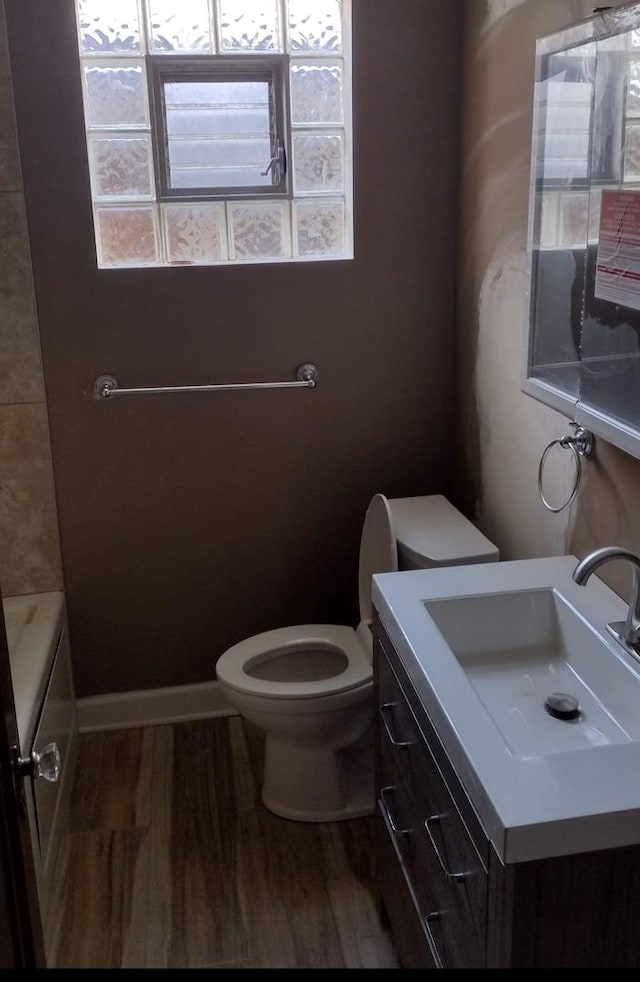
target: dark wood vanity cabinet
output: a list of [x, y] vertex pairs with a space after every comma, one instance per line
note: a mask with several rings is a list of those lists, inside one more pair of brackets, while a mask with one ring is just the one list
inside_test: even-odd
[[376, 870], [380, 902], [392, 929], [403, 968], [640, 968], [640, 845], [506, 865], [499, 859], [377, 614], [374, 618], [374, 673], [376, 697]]

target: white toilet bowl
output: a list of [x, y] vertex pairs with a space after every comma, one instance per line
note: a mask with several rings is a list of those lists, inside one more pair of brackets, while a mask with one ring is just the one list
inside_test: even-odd
[[266, 734], [262, 800], [268, 809], [289, 819], [323, 822], [371, 813], [371, 771], [357, 761], [370, 751], [373, 683], [370, 650], [361, 634], [349, 627], [330, 625], [303, 625], [261, 633], [228, 649], [217, 662], [218, 679], [229, 702], [247, 719]]
[[[371, 627], [371, 580], [374, 573], [398, 570], [398, 555], [405, 555], [413, 568], [498, 560], [498, 550], [441, 495], [389, 500], [380, 494], [374, 496], [365, 515], [360, 548], [360, 598], [361, 620], [357, 628], [322, 624], [298, 625], [259, 633], [233, 646], [221, 655], [215, 667], [219, 684], [230, 705], [265, 734], [265, 753], [262, 801], [269, 810], [288, 819], [316, 822], [335, 821], [372, 814], [375, 808], [373, 769], [373, 643]], [[435, 545], [430, 558], [424, 543]], [[430, 537], [428, 523], [435, 523]]]

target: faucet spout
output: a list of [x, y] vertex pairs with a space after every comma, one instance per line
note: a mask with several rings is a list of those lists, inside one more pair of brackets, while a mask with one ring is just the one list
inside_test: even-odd
[[572, 579], [579, 585], [584, 585], [595, 570], [599, 568], [603, 563], [613, 559], [624, 559], [632, 565], [633, 573], [632, 588], [627, 617], [623, 625], [608, 625], [611, 631], [617, 639], [635, 655], [640, 657], [640, 558], [628, 549], [615, 546], [610, 546], [594, 550], [578, 563], [572, 574]]

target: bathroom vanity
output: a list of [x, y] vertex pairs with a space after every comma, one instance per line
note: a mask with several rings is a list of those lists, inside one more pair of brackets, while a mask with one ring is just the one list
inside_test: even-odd
[[[376, 690], [376, 865], [380, 898], [405, 968], [619, 968], [640, 966], [640, 933], [636, 925], [640, 892], [640, 734], [626, 715], [640, 692], [640, 662], [635, 668], [596, 625], [601, 618], [619, 620], [627, 608], [599, 579], [591, 591], [570, 582], [575, 556], [477, 567], [374, 576], [374, 674]], [[547, 687], [567, 689], [571, 680], [581, 708], [578, 718], [553, 718], [540, 699]], [[590, 647], [585, 630], [593, 635], [593, 662], [574, 660], [574, 649]]]

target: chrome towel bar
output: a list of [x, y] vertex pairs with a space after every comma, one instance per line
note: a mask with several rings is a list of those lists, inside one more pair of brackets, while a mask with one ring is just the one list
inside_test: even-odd
[[318, 370], [316, 366], [306, 362], [297, 369], [295, 381], [281, 381], [246, 383], [207, 384], [201, 385], [170, 386], [148, 387], [120, 387], [117, 379], [109, 375], [101, 375], [94, 381], [93, 392], [96, 399], [107, 399], [115, 396], [188, 392], [202, 392], [230, 390], [284, 388], [316, 388], [318, 379]]

